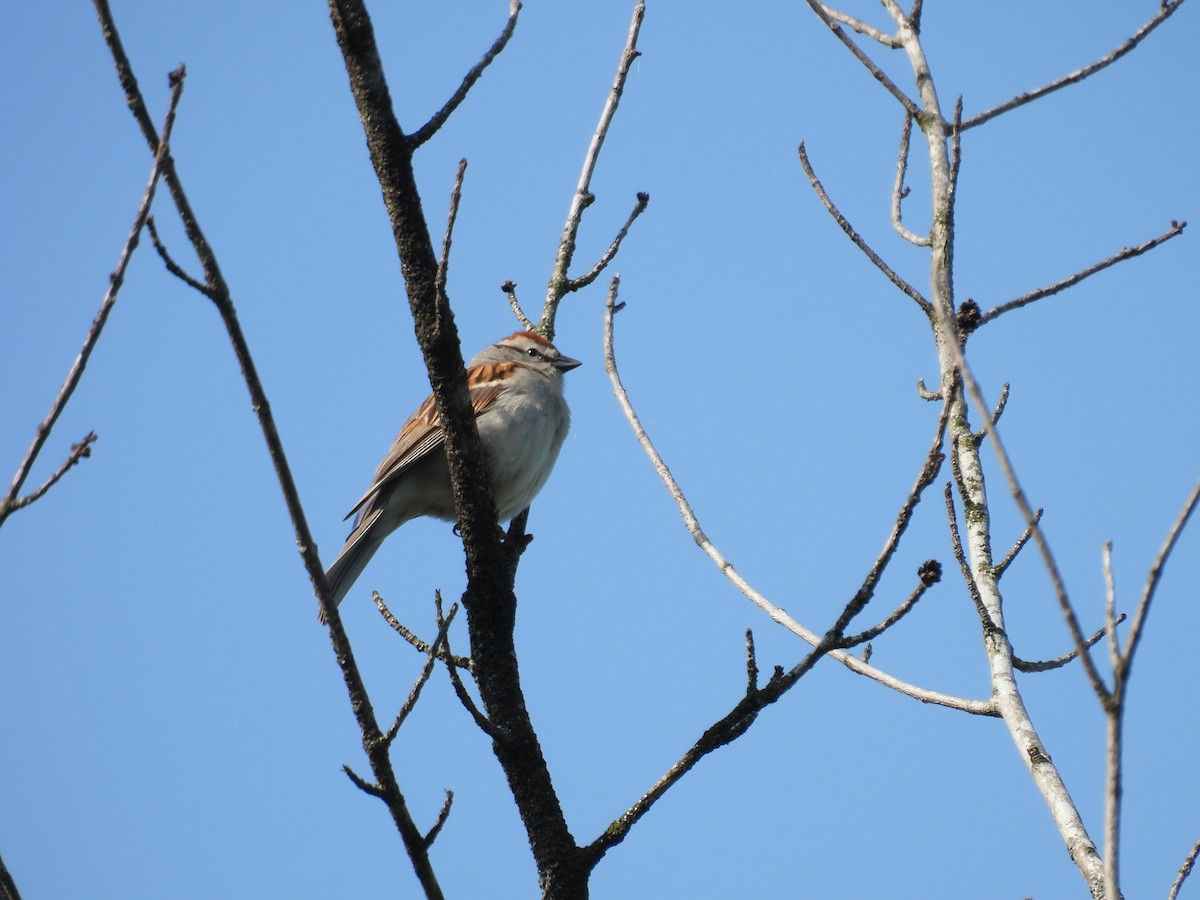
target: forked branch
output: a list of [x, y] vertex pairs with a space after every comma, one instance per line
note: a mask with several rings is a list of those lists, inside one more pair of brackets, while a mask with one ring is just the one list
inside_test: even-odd
[[[568, 274], [575, 252], [578, 232], [584, 211], [595, 199], [590, 190], [591, 180], [606, 136], [621, 99], [630, 68], [640, 54], [637, 48], [637, 42], [645, 11], [644, 0], [637, 0], [626, 40], [611, 88], [587, 151], [556, 254], [538, 330], [552, 341], [555, 333], [555, 320], [558, 306], [566, 294], [576, 289]], [[639, 203], [610, 249], [614, 255], [630, 224], [645, 207], [648, 197], [639, 193]], [[597, 277], [608, 261], [603, 258], [587, 283]]]

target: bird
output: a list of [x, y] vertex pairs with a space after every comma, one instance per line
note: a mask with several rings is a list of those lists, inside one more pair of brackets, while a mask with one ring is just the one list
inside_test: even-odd
[[[564, 355], [546, 338], [533, 331], [521, 331], [499, 340], [472, 358], [466, 370], [469, 395], [490, 472], [499, 521], [507, 521], [527, 509], [548, 479], [570, 427], [570, 412], [564, 396], [563, 375], [582, 363]], [[332, 601], [339, 605], [386, 538], [404, 523], [424, 515], [453, 522], [456, 516], [440, 418], [432, 394], [405, 420], [390, 450], [379, 465], [371, 486], [345, 517], [357, 516], [345, 545], [325, 574]]]

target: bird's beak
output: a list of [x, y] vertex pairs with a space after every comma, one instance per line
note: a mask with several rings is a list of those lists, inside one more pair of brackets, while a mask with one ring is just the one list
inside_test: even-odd
[[554, 367], [564, 372], [571, 370], [581, 365], [581, 361], [568, 357], [560, 355], [559, 357], [553, 360]]

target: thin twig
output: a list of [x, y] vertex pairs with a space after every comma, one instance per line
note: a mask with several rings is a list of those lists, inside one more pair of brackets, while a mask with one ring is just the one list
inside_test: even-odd
[[447, 789], [445, 792], [446, 796], [443, 804], [433, 825], [426, 834], [424, 840], [426, 847], [431, 847], [447, 820], [452, 806], [454, 796], [453, 791]]
[[829, 197], [810, 164], [803, 140], [798, 147], [799, 158], [812, 186], [823, 204], [845, 233], [891, 282], [915, 301], [928, 316], [932, 313], [932, 305], [920, 292], [891, 269], [853, 228]]
[[35, 490], [13, 502], [11, 512], [20, 509], [38, 500], [74, 466], [83, 459], [91, 456], [91, 444], [99, 439], [94, 431], [88, 434], [79, 442], [72, 445], [70, 453], [67, 458], [52, 475]]
[[644, 0], [636, 0], [630, 26], [611, 89], [608, 95], [599, 121], [588, 148], [557, 251], [538, 330], [552, 341], [555, 333], [555, 318], [559, 304], [568, 291], [570, 282], [568, 272], [575, 253], [577, 236], [584, 210], [595, 200], [590, 191], [590, 183], [601, 149], [623, 93], [628, 74], [634, 62], [640, 54], [636, 46], [645, 11]]
[[818, 0], [807, 0], [808, 4], [822, 21], [832, 30], [835, 35], [859, 61], [901, 104], [909, 115], [915, 117], [920, 116], [921, 112], [916, 103], [903, 92], [845, 32], [834, 19], [830, 7]]
[[757, 663], [756, 652], [752, 629], [746, 629], [746, 638], [747, 676], [747, 694], [752, 693], [758, 689], [758, 679], [759, 671]]
[[1123, 681], [1128, 679], [1130, 669], [1152, 601], [1167, 561], [1185, 526], [1200, 502], [1200, 482], [1197, 482], [1172, 526], [1150, 570], [1140, 599], [1134, 614], [1122, 660], [1120, 674]]
[[1193, 846], [1181, 867], [1177, 877], [1170, 890], [1167, 900], [1177, 900], [1178, 894], [1183, 884], [1191, 873], [1198, 857], [1200, 857], [1200, 839]]
[[1095, 62], [1032, 91], [1021, 94], [991, 109], [972, 117], [963, 124], [963, 130], [973, 128], [1001, 114], [1029, 103], [1063, 87], [1078, 82], [1111, 64], [1132, 50], [1152, 31], [1172, 14], [1182, 4], [1184, 0], [1163, 0], [1160, 11], [1144, 25], [1130, 38], [1104, 57]]
[[1014, 545], [1000, 562], [993, 567], [994, 578], [998, 581], [1006, 570], [1010, 566], [1032, 535], [1033, 530], [1041, 519], [1045, 509], [1040, 508], [1035, 511], [1033, 519], [1028, 524]]
[[1170, 228], [1160, 235], [1138, 246], [1124, 248], [1115, 254], [1060, 281], [998, 305], [981, 316], [979, 324], [983, 325], [1003, 314], [1060, 292], [1103, 270], [1125, 260], [1138, 256], [1183, 233], [1187, 225], [1187, 221], [1173, 221]]
[[1109, 656], [1110, 666], [1113, 672], [1119, 674], [1121, 661], [1120, 644], [1117, 634], [1115, 616], [1116, 599], [1115, 580], [1112, 564], [1112, 541], [1104, 543], [1102, 547], [1102, 572], [1105, 585], [1104, 630], [1108, 639]]
[[898, 48], [900, 44], [896, 36], [885, 33], [861, 20], [822, 4], [823, 8], [830, 18], [849, 27], [856, 32], [872, 38], [881, 44], [892, 49]]
[[584, 275], [578, 278], [570, 279], [565, 288], [564, 294], [576, 291], [590, 285], [604, 270], [616, 255], [633, 222], [646, 208], [650, 199], [648, 193], [637, 192], [637, 202], [624, 224], [606, 251], [592, 268]]
[[385, 743], [389, 744], [393, 742], [404, 722], [415, 707], [439, 657], [439, 650], [445, 642], [447, 632], [458, 610], [458, 605], [454, 604], [445, 618], [440, 622], [438, 632], [428, 652], [426, 661], [408, 696], [399, 711], [395, 719], [383, 737]]
[[[18, 505], [18, 495], [59, 418], [79, 383], [119, 294], [127, 270], [150, 212], [160, 175], [164, 172], [169, 158], [169, 141], [186, 76], [185, 67], [181, 66], [169, 75], [171, 96], [162, 131], [162, 140], [154, 139], [155, 154], [149, 178], [137, 208], [134, 221], [119, 256], [117, 266], [110, 276], [108, 287], [82, 345], [47, 416], [37, 427], [34, 438], [16, 472], [8, 492], [0, 501], [0, 526], [15, 509], [32, 502], [32, 499]], [[47, 488], [62, 475], [59, 475], [46, 484]]]
[[951, 150], [949, 172], [948, 197], [950, 209], [954, 208], [962, 155], [961, 150], [961, 142], [963, 103], [963, 98], [960, 93], [956, 101], [954, 116], [951, 127]]
[[524, 330], [531, 331], [535, 329], [536, 325], [527, 317], [519, 303], [516, 293], [516, 283], [511, 280], [507, 280], [501, 285], [501, 289], [506, 295], [512, 310], [518, 321]]
[[[605, 310], [604, 333], [604, 352], [605, 364], [615, 396], [641, 447], [676, 504], [686, 529], [700, 548], [739, 591], [777, 623], [814, 647], [821, 643], [822, 638], [795, 620], [784, 610], [770, 601], [752, 586], [721, 553], [704, 532], [689, 502], [645, 430], [620, 379], [615, 356], [613, 322], [615, 314], [623, 305], [615, 302], [620, 281], [618, 277], [612, 279]], [[834, 649], [827, 654], [853, 671], [912, 698], [978, 715], [992, 716], [999, 715], [991, 700], [972, 700], [925, 689], [901, 680], [884, 671], [871, 666], [846, 651]]]
[[441, 253], [435, 278], [435, 289], [440, 296], [445, 296], [445, 292], [454, 225], [456, 221], [460, 203], [465, 172], [468, 161], [464, 158], [459, 161], [453, 185], [448, 211]]
[[384, 799], [384, 793], [381, 787], [375, 783], [368, 782], [351, 769], [349, 765], [343, 764], [343, 771], [355, 786], [366, 793], [377, 798]]
[[[1077, 657], [1079, 653], [1078, 649], [1073, 649], [1067, 653], [1054, 659], [1043, 661], [1025, 661], [1014, 654], [1012, 658], [1014, 668], [1025, 673], [1037, 673], [1060, 668]], [[1090, 648], [1096, 644], [1106, 634], [1107, 628], [1101, 628], [1087, 639], [1086, 646]], [[1122, 624], [1126, 618], [1124, 613], [1115, 618], [1115, 624]]]
[[[390, 610], [378, 591], [373, 591], [373, 600], [384, 619], [404, 640], [425, 656], [435, 651], [433, 645], [422, 640], [399, 621]], [[455, 666], [469, 670], [473, 667], [469, 657], [456, 656], [448, 654], [444, 648], [436, 649], [436, 654], [439, 659], [452, 661]]]
[[510, 0], [510, 15], [502, 32], [478, 63], [468, 71], [459, 87], [442, 108], [424, 125], [407, 138], [414, 149], [428, 140], [443, 126], [450, 116], [465, 99], [468, 93], [483, 72], [504, 49], [514, 32], [522, 5], [518, 0]]
[[[873, 627], [854, 635], [846, 636], [843, 641], [843, 646], [848, 648], [870, 641], [890, 628], [914, 608], [925, 592], [935, 583], [938, 579], [928, 580], [923, 576], [920, 582], [908, 598], [883, 620]], [[938, 578], [940, 578], [940, 566], [937, 566]]]
[[963, 548], [959, 529], [951, 484], [947, 482], [944, 489], [944, 501], [947, 512], [953, 554], [958, 562], [965, 582], [978, 615], [985, 629], [994, 629], [995, 625], [984, 603], [972, 570]]
[[213, 288], [199, 281], [186, 272], [173, 258], [158, 234], [155, 220], [152, 216], [147, 219], [146, 226], [152, 239], [152, 244], [169, 273], [173, 275], [195, 290], [211, 299], [215, 299]]
[[[417, 876], [429, 900], [439, 900], [443, 896], [425, 848], [398, 785], [385, 744], [351, 646], [324, 577], [324, 572], [268, 401], [214, 251], [200, 227], [169, 153], [163, 162], [162, 175], [178, 211], [185, 231], [203, 268], [206, 286], [211, 289], [210, 297], [219, 312], [245, 381], [285, 502], [304, 564], [327, 622], [331, 643], [347, 688], [350, 705], [360, 727], [363, 747], [370, 761], [384, 801], [401, 836]], [[159, 141], [111, 13], [108, 0], [93, 1], [129, 107], [151, 149], [159, 151], [165, 143]], [[358, 44], [365, 54], [373, 51], [378, 64], [377, 48]], [[359, 22], [365, 21], [365, 11], [358, 7]]]
[[917, 246], [930, 246], [931, 240], [929, 234], [921, 235], [916, 234], [903, 225], [902, 214], [902, 201], [909, 195], [909, 190], [904, 184], [909, 158], [911, 131], [913, 120], [911, 116], [906, 114], [902, 128], [896, 175], [892, 195], [891, 215], [893, 227], [901, 237]]
[[961, 343], [951, 341], [946, 345], [954, 357], [954, 362], [971, 401], [985, 421], [995, 454], [1015, 502], [1032, 534], [1050, 578], [1070, 634], [1075, 643], [1090, 684], [1103, 705], [1107, 708], [1110, 694], [1090, 655], [1086, 651], [1086, 641], [1076, 613], [1067, 593], [1066, 585], [1043, 530], [1037, 520], [1037, 515], [1028, 500], [1015, 472], [1015, 468], [1003, 442], [997, 426], [990, 422], [990, 408], [964, 355]]

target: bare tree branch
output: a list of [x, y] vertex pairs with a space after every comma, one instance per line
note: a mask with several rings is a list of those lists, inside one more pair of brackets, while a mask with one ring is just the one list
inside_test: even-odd
[[152, 216], [147, 219], [146, 226], [155, 249], [168, 272], [196, 291], [211, 299], [215, 299], [214, 290], [210, 287], [191, 276], [175, 261], [158, 234], [155, 220]]
[[941, 576], [941, 566], [936, 560], [928, 560], [922, 567], [919, 573], [920, 583], [910, 596], [882, 621], [871, 628], [857, 634], [845, 637], [844, 642], [845, 647], [856, 646], [870, 641], [890, 628], [913, 609], [928, 588], [939, 581]]
[[[1073, 649], [1067, 653], [1054, 659], [1043, 661], [1026, 661], [1013, 654], [1013, 667], [1024, 673], [1037, 673], [1060, 668], [1078, 656], [1078, 649]], [[1106, 634], [1107, 628], [1101, 628], [1088, 638], [1086, 643], [1089, 648], [1094, 645]], [[1125, 621], [1126, 616], [1122, 614], [1115, 619], [1115, 624], [1119, 624]]]
[[1122, 680], [1127, 680], [1135, 652], [1140, 641], [1152, 601], [1167, 561], [1184, 528], [1200, 502], [1200, 482], [1198, 482], [1187, 499], [1180, 513], [1174, 522], [1150, 570], [1140, 599], [1134, 614], [1122, 660], [1120, 673]]
[[924, 296], [889, 267], [855, 230], [832, 202], [810, 164], [803, 140], [798, 147], [799, 157], [805, 172], [824, 206], [847, 235], [891, 282], [915, 301], [927, 315], [931, 314], [932, 306]]
[[902, 201], [909, 195], [909, 190], [904, 184], [908, 164], [912, 123], [912, 116], [906, 114], [902, 130], [895, 182], [893, 187], [891, 212], [893, 227], [901, 237], [917, 246], [929, 246], [931, 240], [928, 234], [922, 235], [915, 234], [903, 225], [902, 214]]
[[67, 462], [40, 488], [24, 500], [18, 500], [18, 496], [51, 432], [79, 383], [119, 294], [127, 269], [149, 216], [159, 178], [169, 163], [169, 141], [186, 74], [182, 66], [169, 76], [171, 98], [164, 122], [161, 142], [156, 137], [153, 146], [155, 154], [150, 175], [138, 206], [134, 221], [118, 259], [117, 267], [110, 276], [109, 284], [93, 322], [57, 396], [46, 417], [36, 429], [34, 438], [15, 474], [8, 492], [0, 501], [0, 526], [16, 510], [38, 499], [76, 463], [90, 452], [90, 445], [96, 438], [94, 432], [73, 448]]
[[963, 130], [973, 128], [1001, 114], [1027, 104], [1061, 88], [1078, 82], [1113, 63], [1135, 48], [1143, 39], [1182, 5], [1183, 0], [1162, 0], [1160, 11], [1144, 25], [1130, 38], [1105, 56], [1095, 62], [1032, 91], [1021, 94], [991, 109], [972, 117], [962, 124]]
[[522, 6], [518, 0], [510, 0], [510, 15], [502, 32], [478, 63], [469, 71], [456, 91], [446, 103], [429, 121], [414, 132], [408, 139], [414, 149], [424, 143], [436, 133], [465, 99], [470, 90], [484, 71], [503, 50], [514, 33], [518, 16]]
[[1179, 892], [1183, 884], [1192, 872], [1197, 858], [1200, 857], [1200, 839], [1193, 846], [1181, 867], [1177, 877], [1170, 890], [1167, 900], [1177, 900]]
[[[577, 236], [584, 210], [595, 200], [590, 191], [591, 179], [603, 144], [621, 98], [630, 67], [640, 54], [637, 48], [637, 42], [645, 11], [644, 0], [636, 1], [627, 38], [614, 79], [598, 124], [588, 148], [557, 251], [538, 330], [552, 341], [555, 333], [555, 321], [558, 305], [571, 288], [568, 272], [575, 253]], [[620, 240], [628, 226], [644, 207], [639, 194], [639, 205], [614, 244], [619, 247]]]
[[463, 157], [458, 165], [451, 195], [441, 253], [435, 278], [435, 289], [440, 296], [445, 297], [450, 253], [454, 226], [457, 218], [467, 162]]
[[1186, 221], [1172, 222], [1170, 230], [1136, 247], [1127, 247], [1115, 254], [1054, 284], [1036, 290], [1010, 301], [1000, 304], [982, 315], [979, 324], [985, 324], [1005, 313], [1058, 293], [1105, 269], [1125, 260], [1138, 256], [1183, 233], [1187, 225]]
[[649, 201], [649, 194], [642, 192], [637, 192], [637, 203], [624, 224], [606, 251], [592, 268], [584, 275], [568, 281], [565, 293], [576, 291], [590, 285], [604, 270], [616, 255], [622, 242], [636, 218], [646, 209]]
[[527, 331], [533, 331], [537, 326], [526, 315], [521, 307], [516, 294], [516, 284], [511, 280], [507, 280], [501, 286], [501, 290], [506, 294], [511, 308], [522, 328]]
[[414, 708], [439, 658], [439, 651], [445, 643], [448, 630], [458, 610], [458, 605], [454, 604], [451, 608], [448, 615], [440, 619], [438, 632], [428, 652], [426, 661], [408, 696], [402, 705], [393, 723], [383, 735], [385, 743], [390, 744], [394, 741], [401, 727]]
[[807, 0], [808, 4], [816, 14], [831, 30], [834, 34], [872, 75], [899, 101], [909, 115], [915, 118], [921, 114], [919, 107], [871, 60], [845, 32], [833, 17], [831, 8], [818, 0]]
[[1045, 509], [1040, 508], [1035, 511], [1033, 519], [1029, 522], [1021, 535], [1001, 562], [994, 566], [994, 575], [998, 581], [1012, 563], [1021, 550], [1026, 544], [1032, 535], [1033, 530], [1041, 520]]
[[79, 442], [72, 445], [70, 453], [67, 458], [51, 476], [37, 488], [28, 494], [12, 502], [7, 511], [11, 512], [20, 509], [36, 501], [46, 494], [69, 470], [83, 459], [91, 456], [91, 444], [99, 439], [94, 431], [88, 434]]
[[431, 847], [436, 839], [442, 828], [447, 820], [452, 807], [454, 794], [450, 789], [445, 791], [446, 796], [443, 804], [433, 825], [427, 833], [424, 839], [427, 847]]
[[894, 49], [900, 46], [896, 37], [885, 33], [861, 20], [822, 4], [822, 8], [827, 14], [829, 18], [847, 26], [856, 32], [872, 38], [886, 47]]
[[470, 670], [472, 665], [469, 657], [456, 656], [448, 653], [444, 646], [436, 649], [432, 644], [423, 641], [399, 621], [390, 610], [378, 591], [373, 591], [373, 600], [386, 622], [408, 643], [425, 656], [432, 653], [439, 659], [452, 662], [455, 666]]
[[[700, 548], [738, 590], [775, 622], [816, 648], [823, 639], [802, 625], [749, 584], [704, 533], [690, 504], [642, 425], [621, 381], [615, 357], [613, 318], [624, 305], [616, 303], [619, 276], [612, 281], [606, 305], [604, 341], [605, 365], [616, 397], [635, 436], [678, 508], [686, 529]], [[905, 682], [836, 647], [827, 654], [853, 671], [912, 698], [978, 715], [998, 715], [991, 700], [973, 700], [940, 693]], [[916, 502], [911, 492], [883, 551], [871, 572], [880, 571], [899, 537]], [[939, 418], [939, 435], [935, 437], [917, 483], [921, 484], [941, 444], [940, 435], [946, 424]], [[874, 584], [869, 574], [864, 586]]]

